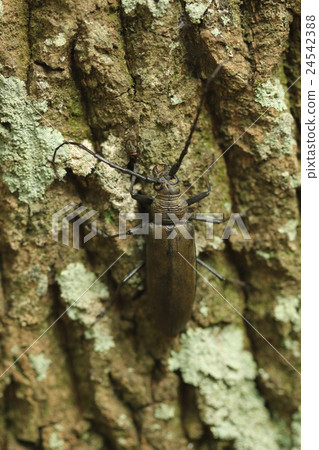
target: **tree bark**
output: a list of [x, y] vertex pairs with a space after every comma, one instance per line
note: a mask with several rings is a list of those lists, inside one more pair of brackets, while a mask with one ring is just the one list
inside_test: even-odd
[[[300, 86], [299, 80], [300, 6], [298, 1], [226, 1], [112, 0], [64, 1], [4, 0], [1, 5], [0, 153], [1, 167], [1, 247], [2, 289], [0, 299], [1, 365], [0, 392], [1, 397], [0, 448], [7, 449], [223, 449], [299, 449], [299, 300], [300, 272], [298, 159]], [[148, 308], [149, 293], [145, 293], [147, 266], [122, 287], [120, 298], [96, 324], [95, 317], [110, 303], [121, 280], [144, 259], [144, 238], [132, 236], [124, 240], [96, 236], [76, 250], [71, 235], [67, 246], [52, 239], [53, 215], [72, 202], [98, 212], [94, 217], [102, 233], [117, 234], [119, 213], [140, 211], [129, 195], [130, 177], [111, 168], [75, 147], [64, 147], [58, 155], [58, 171], [65, 183], [56, 178], [51, 162], [54, 150], [64, 139], [80, 142], [124, 168], [128, 163], [126, 149], [129, 136], [140, 142], [139, 172], [151, 176], [154, 163], [174, 164], [184, 146], [205, 82], [219, 63], [223, 66], [210, 88], [191, 146], [178, 174], [186, 198], [206, 190], [203, 174], [215, 156], [218, 160], [209, 174], [213, 192], [192, 209], [198, 213], [247, 212], [243, 220], [252, 239], [244, 240], [240, 232], [227, 240], [221, 239], [225, 225], [214, 225], [214, 239], [205, 239], [205, 225], [196, 225], [196, 244], [199, 257], [227, 278], [241, 279], [246, 285], [224, 284], [200, 266], [194, 310], [186, 332], [173, 339], [165, 338], [157, 328]], [[136, 191], [154, 195], [150, 186], [139, 182]]]

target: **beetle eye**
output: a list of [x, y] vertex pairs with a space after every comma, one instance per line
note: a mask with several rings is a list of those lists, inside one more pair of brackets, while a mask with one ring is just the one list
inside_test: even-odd
[[179, 180], [177, 176], [174, 176], [171, 180], [170, 178], [169, 184], [175, 186], [173, 185], [177, 185], [179, 182]]
[[166, 168], [167, 166], [164, 164], [158, 164], [154, 167], [156, 167], [157, 172], [163, 172]]
[[156, 183], [155, 185], [154, 183], [154, 188], [156, 191], [160, 191], [163, 187], [164, 186], [160, 183]]

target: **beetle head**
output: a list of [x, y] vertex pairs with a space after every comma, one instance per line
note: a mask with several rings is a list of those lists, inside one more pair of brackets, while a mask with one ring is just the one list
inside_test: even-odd
[[154, 183], [154, 189], [157, 191], [161, 191], [161, 193], [171, 195], [180, 194], [179, 181], [176, 175], [172, 177], [169, 175], [170, 169], [169, 165], [163, 164], [156, 164], [153, 169], [153, 173], [154, 177], [158, 179], [158, 183]]

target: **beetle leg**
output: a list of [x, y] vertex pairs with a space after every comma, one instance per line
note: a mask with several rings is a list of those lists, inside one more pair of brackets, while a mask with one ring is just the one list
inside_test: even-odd
[[211, 217], [199, 217], [195, 216], [193, 217], [192, 217], [188, 220], [196, 220], [201, 222], [210, 223], [220, 224], [226, 222], [231, 218], [229, 217], [228, 217], [224, 219], [219, 219]]
[[[105, 233], [97, 229], [96, 232], [97, 235], [104, 238], [114, 238], [127, 235], [134, 235], [135, 233], [135, 231], [137, 231], [143, 228], [142, 224], [137, 226], [132, 228], [128, 230], [124, 233], [121, 233], [113, 235], [108, 235]], [[87, 231], [91, 231], [91, 230], [87, 224], [85, 227], [85, 228]]]
[[[220, 219], [212, 217], [205, 217], [197, 216], [193, 216], [188, 219], [190, 220], [196, 220], [201, 222], [212, 223], [220, 224], [228, 221], [231, 217], [230, 215], [229, 217], [222, 219]], [[253, 207], [251, 206], [245, 210], [239, 213], [239, 214], [241, 217], [245, 217], [246, 216], [248, 211]]]
[[197, 263], [198, 263], [204, 267], [212, 273], [218, 278], [223, 281], [225, 281], [227, 280], [214, 269], [208, 265], [203, 261], [198, 258], [196, 258]]
[[132, 228], [128, 230], [124, 233], [121, 233], [113, 235], [108, 235], [107, 237], [109, 238], [113, 238], [128, 235], [134, 235], [136, 230], [137, 231], [143, 229], [143, 225], [139, 225], [137, 226]]
[[112, 299], [109, 305], [102, 311], [97, 315], [93, 324], [93, 325], [104, 316], [109, 309], [114, 305], [119, 295], [121, 287], [130, 279], [145, 265], [145, 261], [141, 263], [128, 274], [120, 283], [117, 288], [113, 298]]
[[204, 175], [206, 183], [207, 189], [208, 190], [204, 192], [196, 195], [195, 196], [190, 198], [187, 201], [186, 199], [188, 206], [189, 206], [200, 201], [209, 195], [211, 191], [211, 188], [207, 174], [205, 173]]
[[220, 274], [218, 272], [203, 261], [198, 258], [196, 258], [197, 263], [198, 263], [204, 267], [208, 270], [218, 278], [222, 281], [223, 281], [235, 284], [242, 286], [245, 286], [245, 283], [241, 281], [232, 279], [227, 279]]
[[131, 195], [133, 199], [135, 199], [141, 206], [146, 208], [146, 207], [150, 206], [154, 199], [143, 194], [133, 193]]

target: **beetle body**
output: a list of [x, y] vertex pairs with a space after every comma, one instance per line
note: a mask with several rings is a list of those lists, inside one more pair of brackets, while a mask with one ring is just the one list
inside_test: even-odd
[[[182, 258], [180, 254], [194, 266], [196, 262], [194, 234], [194, 225], [190, 222], [182, 220], [188, 208], [187, 200], [181, 195], [177, 176], [173, 184], [169, 176], [169, 167], [164, 164], [157, 164], [153, 170], [153, 175], [161, 179], [161, 184], [154, 189], [159, 191], [151, 203], [150, 212], [152, 221], [149, 226], [146, 243], [147, 290], [150, 308], [154, 319], [159, 329], [167, 336], [175, 336], [184, 329], [191, 315], [195, 296], [196, 280], [196, 273], [190, 265]], [[171, 214], [182, 222], [174, 224]], [[161, 215], [161, 223], [155, 223], [155, 218]]]
[[[162, 224], [150, 223], [146, 243], [147, 289], [150, 307], [154, 318], [158, 326], [165, 335], [174, 336], [184, 329], [190, 318], [195, 297], [196, 279], [196, 273], [190, 265], [183, 259], [181, 255], [195, 267], [196, 263], [194, 232], [194, 225], [190, 222], [185, 222], [173, 224], [168, 214], [173, 213], [178, 219], [182, 219], [187, 209], [187, 203], [179, 194], [167, 195], [159, 194], [154, 200], [151, 206], [152, 217], [156, 214], [162, 214]], [[189, 235], [192, 239], [187, 239], [184, 235]]]

